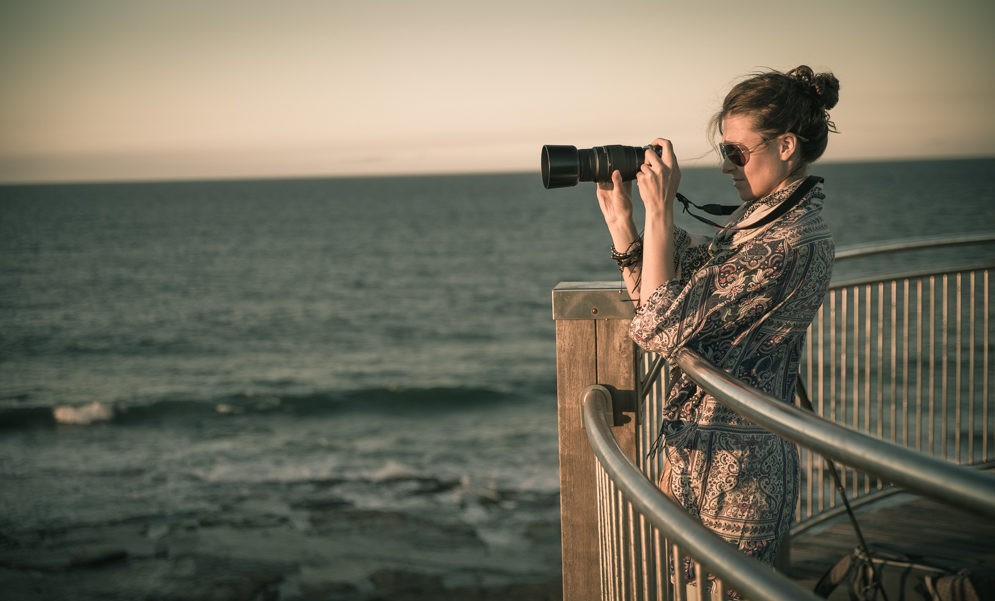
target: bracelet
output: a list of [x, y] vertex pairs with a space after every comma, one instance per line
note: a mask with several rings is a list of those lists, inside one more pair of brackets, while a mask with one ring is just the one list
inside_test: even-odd
[[641, 237], [637, 237], [634, 241], [630, 243], [625, 253], [619, 252], [612, 244], [611, 251], [611, 257], [618, 265], [620, 270], [633, 267], [640, 264], [642, 260], [643, 241]]

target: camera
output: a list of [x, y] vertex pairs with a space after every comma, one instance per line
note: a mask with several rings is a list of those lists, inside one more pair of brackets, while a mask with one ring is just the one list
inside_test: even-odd
[[580, 181], [610, 182], [613, 171], [619, 170], [624, 182], [634, 179], [645, 160], [645, 150], [653, 148], [659, 156], [661, 149], [655, 146], [638, 147], [619, 145], [610, 145], [593, 147], [589, 149], [579, 149], [574, 146], [564, 145], [543, 145], [541, 155], [541, 168], [543, 185], [546, 189], [574, 186]]

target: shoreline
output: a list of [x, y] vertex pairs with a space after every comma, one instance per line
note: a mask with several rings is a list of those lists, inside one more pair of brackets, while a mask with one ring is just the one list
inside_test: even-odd
[[115, 598], [170, 600], [371, 601], [377, 599], [416, 601], [441, 598], [470, 601], [508, 598], [539, 601], [561, 599], [559, 524], [542, 521], [531, 523], [524, 534], [528, 549], [498, 548], [483, 541], [472, 526], [459, 523], [445, 524], [394, 511], [377, 511], [347, 506], [331, 501], [273, 512], [272, 504], [252, 510], [252, 501], [245, 499], [239, 506], [205, 514], [154, 518], [135, 518], [118, 523], [20, 532], [0, 537], [0, 578], [4, 583], [5, 599], [16, 601], [42, 598], [88, 600]]

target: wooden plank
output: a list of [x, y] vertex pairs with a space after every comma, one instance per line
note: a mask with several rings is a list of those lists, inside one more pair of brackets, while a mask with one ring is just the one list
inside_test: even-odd
[[[857, 519], [866, 540], [872, 547], [876, 544], [902, 550], [904, 553], [918, 555], [934, 562], [977, 570], [995, 570], [995, 523], [942, 505], [934, 501], [909, 496], [902, 499], [889, 499], [876, 507], [872, 506], [858, 511]], [[801, 535], [792, 541], [792, 564], [788, 575], [810, 590], [825, 571], [857, 546], [857, 537], [845, 514], [827, 526], [818, 527]], [[829, 599], [847, 599], [846, 593], [839, 589]]]
[[557, 400], [560, 473], [560, 501], [563, 589], [563, 599], [600, 599], [600, 566], [598, 536], [597, 491], [595, 484], [595, 458], [583, 427], [580, 399], [583, 390], [596, 382], [597, 374], [595, 321], [587, 320], [556, 320]]
[[596, 325], [597, 347], [597, 382], [612, 391], [615, 425], [613, 432], [621, 447], [631, 461], [636, 462], [636, 435], [637, 413], [635, 369], [635, 346], [628, 335], [630, 320], [597, 320]]

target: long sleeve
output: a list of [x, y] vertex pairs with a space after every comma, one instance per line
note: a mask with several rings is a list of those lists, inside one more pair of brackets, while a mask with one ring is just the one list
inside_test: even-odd
[[684, 267], [678, 275], [658, 288], [639, 308], [630, 326], [630, 336], [645, 350], [660, 353], [670, 363], [676, 350], [686, 346], [700, 353], [711, 362], [779, 397], [787, 394], [803, 336], [824, 297], [831, 273], [834, 248], [816, 207], [800, 208], [790, 218], [740, 244], [713, 244], [702, 263], [696, 269], [685, 252], [676, 261]]

